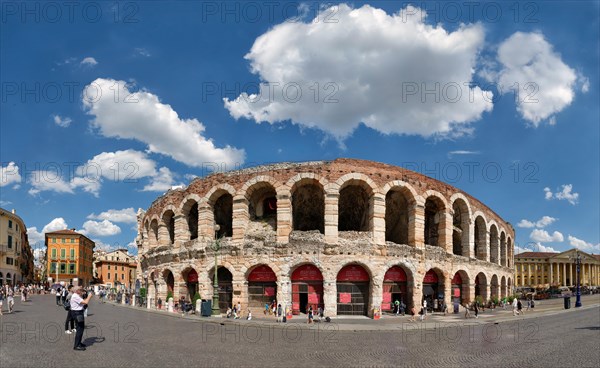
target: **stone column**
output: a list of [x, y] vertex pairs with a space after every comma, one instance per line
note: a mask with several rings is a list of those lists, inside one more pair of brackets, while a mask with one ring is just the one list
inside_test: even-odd
[[414, 276], [415, 281], [414, 284], [412, 296], [413, 296], [412, 304], [415, 308], [417, 312], [419, 311], [421, 306], [422, 306], [423, 292], [423, 286], [422, 281], [423, 283], [424, 274], [417, 272], [416, 272]]
[[339, 191], [335, 190], [327, 189], [325, 195], [325, 210], [324, 229], [325, 235], [324, 239], [325, 243], [333, 245], [338, 243], [338, 219], [339, 221], [338, 213], [339, 195]]
[[[425, 224], [425, 206], [421, 201], [417, 201], [415, 205], [414, 214], [414, 219], [412, 216], [409, 220], [409, 244], [413, 244], [417, 248], [423, 249], [425, 240], [424, 234]], [[419, 298], [419, 302], [415, 305], [419, 305], [421, 296]]]
[[375, 277], [371, 278], [371, 283], [370, 287], [371, 291], [369, 307], [368, 311], [368, 315], [372, 317], [373, 315], [373, 310], [376, 306], [381, 312], [382, 302], [382, 293], [383, 275]]
[[562, 286], [568, 286], [566, 282], [567, 276], [566, 267], [566, 263], [562, 263], [562, 265], [563, 271], [561, 281], [562, 279]]
[[549, 282], [552, 286], [553, 280], [553, 263], [551, 262], [550, 261], [549, 272], [550, 270], [549, 275]]
[[569, 277], [570, 277], [569, 281], [570, 285], [574, 285], [573, 271], [573, 267], [572, 263], [569, 263]]
[[373, 212], [372, 215], [373, 233], [374, 243], [378, 245], [384, 245], [385, 243], [385, 203], [385, 196], [379, 193], [375, 193], [372, 198], [372, 206], [371, 206]]
[[203, 198], [198, 205], [198, 237], [205, 237], [210, 239], [214, 239], [215, 235], [215, 227], [214, 214], [212, 204]]
[[324, 292], [324, 307], [325, 315], [329, 316], [333, 316], [337, 315], [337, 291], [336, 280], [335, 278], [325, 277], [323, 282]]
[[292, 301], [291, 283], [290, 278], [286, 275], [277, 275], [277, 294], [276, 296], [278, 304], [281, 303], [284, 309], [286, 304], [291, 305]]
[[[468, 238], [467, 236], [468, 253], [463, 255], [467, 256], [472, 259], [475, 259], [475, 238], [474, 233], [475, 229], [474, 222], [475, 221], [469, 220], [468, 225]], [[463, 245], [463, 252], [465, 251], [465, 247]]]
[[490, 232], [486, 230], [483, 231], [484, 235], [483, 239], [482, 239], [484, 247], [483, 247], [485, 251], [485, 259], [483, 259], [487, 262], [490, 262], [491, 249], [490, 244]]
[[180, 247], [182, 243], [190, 240], [190, 232], [188, 228], [187, 219], [185, 215], [181, 214], [177, 214], [174, 219], [175, 225], [175, 244]]
[[452, 297], [451, 299], [452, 293], [452, 286], [451, 282], [452, 280], [452, 276], [448, 275], [444, 275], [444, 300], [449, 308], [450, 311], [450, 306], [452, 303]]
[[468, 300], [464, 301], [463, 304], [468, 303], [470, 303], [474, 301], [475, 297], [475, 285], [476, 284], [472, 283], [468, 285], [469, 291], [469, 296], [470, 296]]
[[442, 212], [442, 216], [440, 216], [440, 223], [438, 228], [439, 230], [438, 245], [445, 249], [446, 253], [452, 254], [453, 252], [452, 236], [453, 232], [453, 219], [451, 214], [449, 213], [449, 209]]
[[287, 193], [279, 194], [278, 192], [277, 199], [277, 242], [281, 244], [287, 244], [289, 241], [289, 236], [292, 230], [292, 214], [291, 201], [289, 191]]
[[249, 221], [249, 215], [248, 202], [245, 196], [238, 195], [233, 198], [233, 212], [232, 227], [233, 229], [232, 240], [235, 244], [239, 243], [243, 243], [244, 238], [246, 229]]

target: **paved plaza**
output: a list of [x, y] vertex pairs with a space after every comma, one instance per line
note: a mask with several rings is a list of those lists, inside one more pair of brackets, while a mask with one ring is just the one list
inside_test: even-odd
[[65, 361], [75, 358], [87, 367], [258, 366], [298, 367], [309, 366], [386, 366], [437, 367], [475, 366], [484, 367], [595, 367], [600, 358], [600, 311], [598, 295], [583, 297], [584, 308], [562, 311], [561, 300], [544, 301], [524, 316], [513, 317], [509, 310], [486, 311], [477, 319], [465, 320], [456, 316], [433, 316], [425, 322], [407, 322], [407, 317], [385, 317], [378, 321], [357, 318], [337, 320], [329, 324], [317, 324], [309, 327], [296, 317], [287, 325], [264, 320], [235, 322], [226, 319], [186, 317], [111, 304], [102, 304], [95, 300], [91, 303], [84, 339], [89, 348], [85, 352], [72, 351], [72, 335], [63, 334], [65, 310], [55, 304], [55, 297], [48, 295], [34, 295], [28, 303], [16, 301], [15, 312], [1, 317], [0, 367], [65, 366]]

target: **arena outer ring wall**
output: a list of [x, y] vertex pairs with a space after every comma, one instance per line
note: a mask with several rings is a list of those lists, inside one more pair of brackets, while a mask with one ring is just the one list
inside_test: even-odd
[[[274, 288], [262, 287], [267, 297], [298, 309], [298, 289], [291, 275], [300, 267], [321, 271], [322, 284], [310, 289], [320, 295], [308, 297], [325, 309], [325, 314], [332, 316], [349, 313], [371, 315], [374, 309], [389, 309], [391, 291], [396, 290], [408, 307], [421, 305], [424, 297], [443, 298], [451, 309], [454, 300], [464, 305], [479, 296], [484, 301], [512, 294], [514, 272], [513, 259], [514, 228], [475, 198], [447, 184], [412, 171], [385, 164], [355, 159], [337, 159], [333, 161], [276, 164], [216, 174], [196, 179], [186, 188], [171, 190], [154, 201], [147, 211], [138, 210], [138, 276], [142, 284], [148, 287], [148, 306], [154, 306], [159, 297], [165, 303], [168, 292], [176, 301], [182, 296], [190, 300], [196, 292], [203, 299], [212, 299], [215, 256], [212, 246], [219, 236], [218, 264], [230, 273], [230, 302], [241, 303], [243, 311], [257, 308], [256, 283], [269, 267], [274, 273]], [[276, 208], [269, 224], [266, 207]], [[341, 286], [345, 281], [351, 282], [356, 275], [357, 285]], [[396, 279], [387, 272], [396, 265]], [[365, 304], [363, 310], [356, 302]]]

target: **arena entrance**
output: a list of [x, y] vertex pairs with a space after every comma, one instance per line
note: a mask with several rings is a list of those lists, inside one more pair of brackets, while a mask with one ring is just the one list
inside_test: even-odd
[[307, 313], [309, 306], [313, 306], [315, 314], [319, 307], [324, 308], [323, 299], [323, 277], [321, 272], [316, 266], [309, 264], [305, 264], [295, 269], [291, 275], [292, 287], [292, 314]]
[[197, 272], [193, 269], [192, 269], [187, 272], [187, 275], [185, 276], [187, 291], [188, 289], [188, 297], [190, 301], [193, 300], [194, 297], [198, 291], [198, 276]]
[[248, 305], [249, 309], [254, 309], [256, 313], [263, 310], [266, 303], [270, 305], [276, 298], [277, 291], [276, 276], [270, 267], [265, 265], [259, 265], [252, 270], [248, 276]]
[[430, 269], [425, 275], [423, 281], [423, 300], [427, 300], [427, 308], [431, 310], [439, 310], [439, 304], [443, 301], [444, 297], [444, 290], [443, 281], [439, 278], [437, 273], [434, 269]]
[[407, 294], [407, 276], [404, 270], [398, 266], [393, 266], [388, 270], [384, 276], [383, 287], [383, 292], [382, 311], [394, 311], [394, 304], [396, 300], [407, 305], [412, 304], [410, 299]]
[[[217, 271], [219, 303], [219, 309], [222, 313], [226, 313], [227, 309], [233, 306], [233, 291], [232, 274], [227, 268], [223, 267], [218, 267]], [[210, 281], [210, 285], [213, 286], [214, 284], [214, 267], [209, 274]]]
[[337, 277], [337, 315], [368, 315], [368, 308], [370, 283], [370, 279], [369, 275], [365, 269], [358, 265], [347, 265], [340, 270]]

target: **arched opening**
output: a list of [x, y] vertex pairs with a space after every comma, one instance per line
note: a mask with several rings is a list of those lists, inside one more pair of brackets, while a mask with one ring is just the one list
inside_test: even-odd
[[189, 240], [193, 240], [198, 238], [198, 218], [199, 214], [198, 203], [193, 200], [189, 200], [186, 204], [183, 209], [183, 213], [185, 217], [188, 228], [189, 234]]
[[395, 302], [403, 303], [408, 306], [408, 305], [412, 304], [412, 295], [408, 295], [408, 278], [404, 269], [400, 266], [393, 266], [387, 270], [384, 276], [383, 287], [382, 311], [394, 311]]
[[506, 284], [506, 280], [505, 276], [502, 276], [501, 281], [501, 289], [500, 294], [501, 298], [505, 298], [507, 295]]
[[499, 248], [499, 243], [498, 230], [496, 226], [492, 225], [490, 229], [490, 262], [493, 263], [498, 264]]
[[408, 244], [408, 235], [410, 211], [409, 208], [411, 201], [410, 201], [405, 189], [391, 189], [386, 195], [386, 204], [385, 221], [386, 227], [385, 240], [399, 244]]
[[175, 215], [173, 211], [172, 210], [168, 210], [163, 214], [162, 219], [164, 224], [167, 230], [167, 232], [169, 239], [169, 243], [173, 245], [175, 238]]
[[486, 226], [485, 221], [482, 216], [478, 216], [475, 221], [475, 229], [474, 233], [475, 245], [474, 249], [475, 251], [475, 258], [481, 260], [486, 260], [487, 256], [486, 238], [487, 234]]
[[441, 230], [444, 226], [443, 220], [444, 206], [443, 202], [439, 198], [432, 196], [427, 198], [425, 205], [425, 219], [424, 236], [425, 244], [433, 246], [440, 246], [439, 241]]
[[317, 180], [311, 179], [306, 179], [295, 185], [292, 191], [292, 212], [293, 230], [306, 231], [317, 230], [324, 235], [324, 218], [325, 206], [324, 191], [322, 186]]
[[370, 288], [370, 277], [367, 271], [360, 265], [352, 264], [343, 267], [338, 273], [336, 285], [337, 289], [337, 315], [368, 315], [368, 308]]
[[[217, 279], [218, 287], [219, 305], [219, 309], [221, 313], [226, 313], [228, 308], [233, 308], [233, 277], [231, 272], [225, 267], [219, 266], [217, 269]], [[209, 271], [210, 285], [214, 287], [214, 267]]]
[[292, 308], [293, 314], [307, 313], [309, 306], [313, 306], [313, 310], [317, 311], [319, 307], [324, 308], [323, 295], [323, 277], [321, 271], [315, 266], [311, 264], [305, 264], [298, 267], [293, 271], [291, 276], [292, 288]]
[[427, 302], [428, 309], [438, 310], [442, 303], [444, 299], [444, 283], [443, 276], [442, 272], [436, 269], [429, 269], [426, 273], [423, 279], [423, 294], [422, 300], [426, 300]]
[[261, 310], [264, 310], [265, 304], [271, 304], [276, 299], [277, 291], [277, 277], [270, 267], [266, 265], [259, 265], [252, 270], [248, 275], [248, 302], [249, 308]]
[[493, 275], [491, 280], [490, 289], [491, 298], [498, 298], [499, 296], [499, 284], [497, 275]]
[[506, 246], [507, 248], [506, 240], [506, 236], [504, 232], [501, 232], [500, 239], [500, 264], [503, 266], [507, 266], [507, 251]]
[[361, 181], [355, 181], [353, 180], [343, 186], [340, 190], [338, 208], [338, 231], [370, 231], [370, 225], [371, 191], [367, 184]]
[[452, 301], [455, 313], [458, 311], [458, 306], [470, 301], [469, 279], [467, 273], [462, 270], [458, 270], [455, 274], [451, 282], [452, 292]]
[[191, 268], [186, 270], [182, 273], [182, 277], [185, 282], [187, 292], [185, 296], [188, 300], [192, 301], [198, 290], [198, 275], [195, 269]]
[[469, 257], [470, 253], [469, 244], [469, 227], [470, 223], [468, 207], [464, 201], [459, 198], [454, 201], [453, 206], [453, 234], [452, 238], [453, 244], [453, 254]]
[[487, 291], [487, 280], [486, 275], [480, 272], [476, 277], [475, 280], [475, 297], [481, 297], [481, 301], [485, 302], [488, 298]]
[[[174, 299], [174, 277], [173, 273], [169, 270], [165, 270], [163, 274], [164, 279], [167, 287], [167, 294], [170, 294]], [[167, 300], [164, 302], [168, 302], [168, 298]]]
[[214, 221], [215, 225], [219, 225], [219, 229], [217, 232], [217, 237], [231, 237], [233, 234], [233, 199], [232, 195], [227, 192], [223, 192], [214, 202], [213, 210], [214, 216]]
[[154, 243], [154, 244], [158, 245], [158, 222], [155, 218], [155, 220], [152, 220], [150, 224], [151, 234], [152, 232], [152, 238], [151, 238]]
[[264, 182], [259, 183], [255, 184], [248, 189], [247, 193], [249, 216], [250, 221], [255, 221], [268, 224], [275, 232], [277, 228], [277, 195], [275, 190], [271, 184]]

